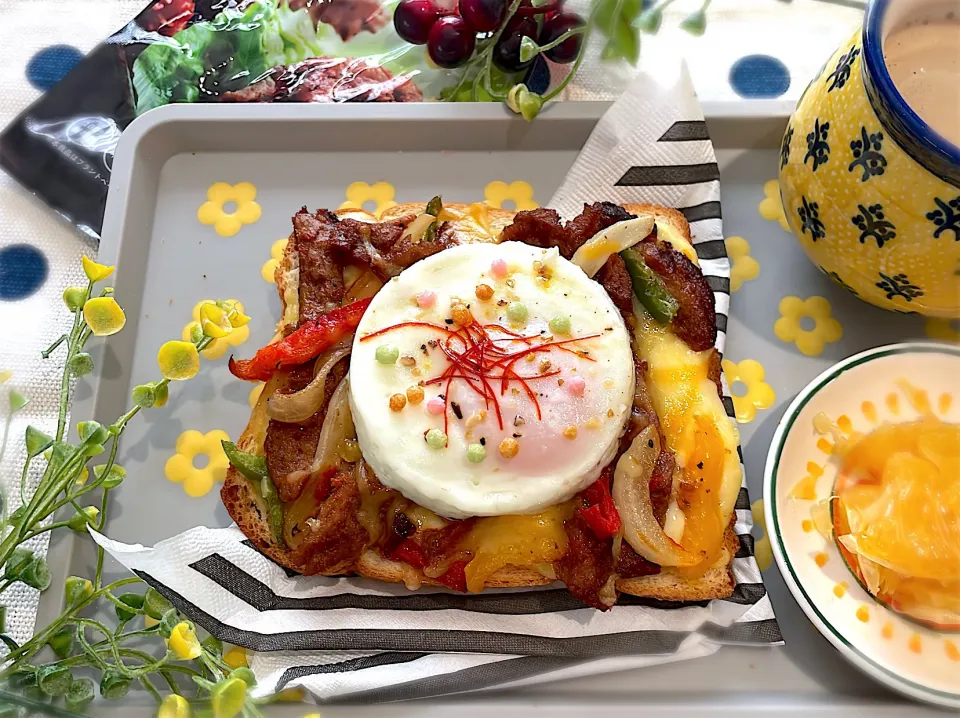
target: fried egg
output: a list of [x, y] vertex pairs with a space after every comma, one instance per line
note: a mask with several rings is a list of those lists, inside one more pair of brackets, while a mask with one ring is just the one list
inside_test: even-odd
[[613, 460], [632, 405], [635, 373], [630, 336], [619, 312], [603, 288], [554, 249], [543, 249], [516, 242], [460, 245], [418, 262], [387, 283], [373, 299], [358, 328], [353, 346], [349, 381], [351, 409], [362, 454], [382, 483], [421, 505], [449, 518], [534, 513], [565, 501], [597, 479], [603, 467]]

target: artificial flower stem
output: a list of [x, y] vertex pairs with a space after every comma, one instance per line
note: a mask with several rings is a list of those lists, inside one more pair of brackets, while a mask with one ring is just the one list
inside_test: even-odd
[[41, 355], [43, 359], [48, 359], [50, 355], [59, 345], [68, 339], [68, 334], [63, 334], [49, 346], [44, 350], [41, 351]]
[[563, 43], [568, 39], [577, 35], [584, 34], [586, 33], [586, 26], [579, 26], [570, 29], [546, 45], [539, 46], [539, 52], [544, 52], [552, 49]]

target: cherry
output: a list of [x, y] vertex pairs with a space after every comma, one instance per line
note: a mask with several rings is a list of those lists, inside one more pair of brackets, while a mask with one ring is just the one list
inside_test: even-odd
[[[554, 41], [570, 30], [584, 25], [583, 18], [571, 13], [558, 13], [546, 18], [540, 34], [539, 45], [544, 46]], [[580, 50], [582, 35], [575, 35], [568, 38], [558, 45], [544, 53], [547, 58], [556, 63], [564, 64], [569, 63], [576, 59]]]
[[438, 19], [447, 13], [433, 0], [401, 0], [394, 11], [394, 24], [397, 34], [406, 42], [417, 45], [427, 44], [429, 32]]
[[445, 68], [454, 68], [466, 62], [474, 51], [476, 39], [474, 30], [459, 16], [451, 15], [440, 18], [435, 22], [428, 35], [427, 47], [430, 58], [437, 66]]
[[506, 14], [508, 6], [507, 0], [459, 0], [459, 8], [460, 14], [473, 30], [477, 32], [491, 32], [497, 29], [502, 23]]
[[492, 58], [495, 65], [505, 72], [517, 72], [527, 67], [533, 62], [532, 58], [524, 63], [520, 59], [520, 48], [524, 35], [535, 40], [538, 33], [538, 24], [534, 18], [515, 16], [510, 21], [493, 50]]

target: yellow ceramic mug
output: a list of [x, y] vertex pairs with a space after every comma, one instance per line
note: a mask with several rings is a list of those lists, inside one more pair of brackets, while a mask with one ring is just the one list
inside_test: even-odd
[[883, 60], [882, 41], [891, 31], [907, 23], [928, 4], [921, 0], [871, 0], [862, 29], [836, 51], [803, 94], [783, 138], [780, 163], [781, 198], [790, 227], [809, 257], [830, 277], [865, 301], [886, 309], [941, 317], [960, 318], [960, 149], [933, 131], [904, 101], [892, 81]]

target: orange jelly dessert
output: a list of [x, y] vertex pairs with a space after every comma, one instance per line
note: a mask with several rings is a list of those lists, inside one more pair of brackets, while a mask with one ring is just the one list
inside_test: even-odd
[[[917, 421], [883, 425], [851, 444], [840, 460], [842, 464], [831, 501], [832, 529], [843, 557], [862, 584], [876, 598], [897, 611], [934, 628], [960, 628], [960, 425], [945, 423], [929, 415]], [[816, 513], [823, 513], [826, 507], [822, 503]]]

